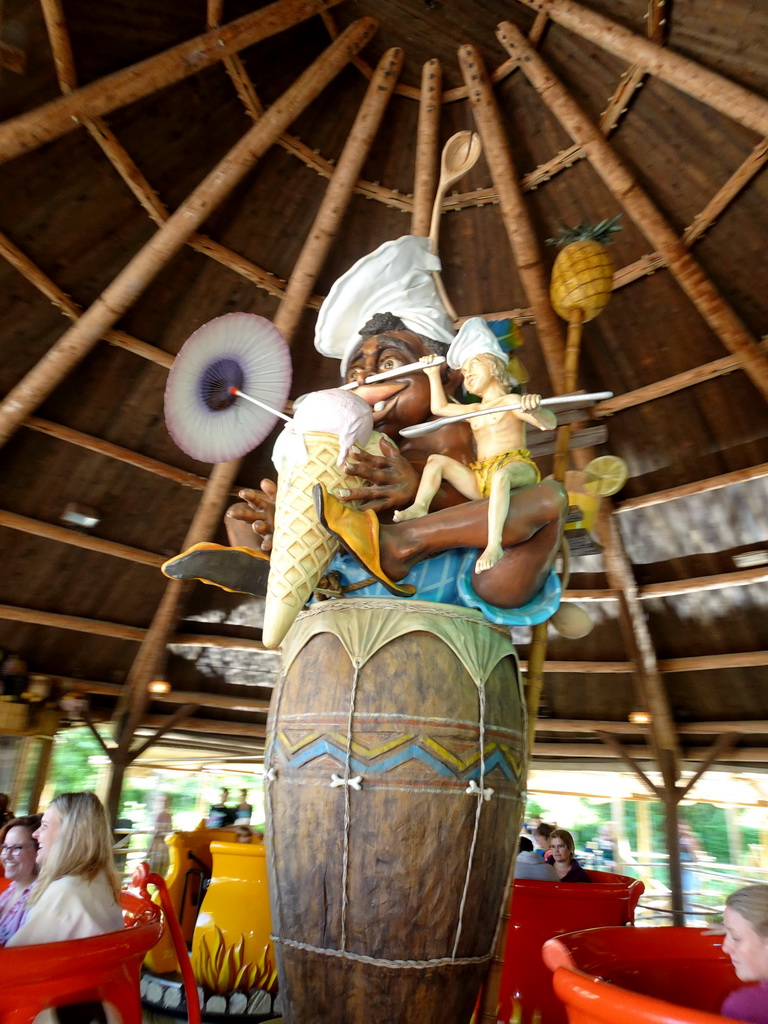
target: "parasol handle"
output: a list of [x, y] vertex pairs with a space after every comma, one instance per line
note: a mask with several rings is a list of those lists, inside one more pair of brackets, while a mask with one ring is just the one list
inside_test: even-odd
[[[402, 428], [399, 432], [401, 436], [409, 438], [422, 436], [433, 432], [447, 425], [477, 417], [502, 412], [514, 411], [520, 409], [520, 403], [484, 409], [471, 409], [466, 412], [453, 416], [443, 417], [424, 423]], [[543, 399], [540, 404], [543, 407], [565, 405], [578, 401], [598, 402], [613, 397], [613, 392], [599, 392], [590, 394], [576, 393], [568, 395], [555, 396]]]
[[282, 419], [286, 422], [291, 422], [291, 417], [281, 412], [253, 397], [246, 394], [234, 386], [228, 389], [230, 394], [236, 395], [237, 397], [241, 398]]

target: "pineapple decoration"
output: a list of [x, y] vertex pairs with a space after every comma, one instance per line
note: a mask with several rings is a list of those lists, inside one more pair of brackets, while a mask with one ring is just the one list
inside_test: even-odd
[[[604, 246], [612, 241], [612, 235], [619, 230], [620, 215], [592, 226], [583, 223], [573, 228], [563, 228], [559, 237], [547, 239], [547, 244], [564, 246], [554, 262], [550, 287], [551, 302], [556, 313], [568, 323], [563, 386], [565, 394], [576, 390], [577, 384], [582, 325], [597, 316], [605, 308], [611, 295], [613, 274], [613, 261]], [[570, 428], [567, 424], [559, 430], [553, 469], [554, 478], [563, 482], [565, 476], [570, 438]]]
[[590, 321], [600, 314], [610, 300], [614, 267], [612, 258], [604, 246], [613, 241], [612, 236], [619, 228], [620, 214], [609, 220], [604, 220], [595, 225], [582, 223], [573, 228], [564, 228], [558, 237], [548, 239], [547, 244], [562, 246], [553, 268], [550, 289], [551, 302], [556, 313], [569, 323]]

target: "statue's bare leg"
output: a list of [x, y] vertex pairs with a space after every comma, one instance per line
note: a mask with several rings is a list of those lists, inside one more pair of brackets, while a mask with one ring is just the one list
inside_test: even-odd
[[[497, 607], [512, 608], [526, 604], [542, 587], [559, 548], [568, 502], [567, 495], [561, 484], [548, 480], [510, 494], [508, 511], [502, 529], [502, 556], [494, 566], [472, 577], [472, 586], [480, 598]], [[486, 546], [488, 538], [488, 501], [472, 501], [433, 513], [418, 520], [382, 526], [380, 533], [381, 565], [392, 580], [402, 580], [416, 563], [431, 555], [453, 548]]]
[[456, 460], [444, 455], [434, 454], [429, 456], [425, 465], [414, 501], [409, 507], [395, 512], [393, 516], [394, 522], [402, 522], [423, 517], [428, 513], [430, 505], [443, 480], [451, 484], [465, 497], [475, 499], [481, 497], [474, 472]]
[[488, 508], [488, 536], [486, 546], [475, 563], [475, 573], [480, 573], [492, 568], [503, 555], [502, 534], [510, 503], [510, 491], [536, 483], [538, 474], [534, 468], [526, 462], [508, 463], [497, 470], [491, 478]]

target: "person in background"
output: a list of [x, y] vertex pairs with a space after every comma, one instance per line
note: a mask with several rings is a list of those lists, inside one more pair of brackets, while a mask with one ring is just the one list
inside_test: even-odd
[[14, 814], [11, 810], [9, 805], [11, 801], [7, 793], [0, 793], [0, 826], [4, 825], [14, 818]]
[[0, 830], [0, 861], [6, 878], [11, 883], [0, 895], [0, 947], [5, 945], [12, 935], [18, 931], [26, 916], [28, 898], [37, 879], [39, 869], [36, 860], [38, 845], [33, 836], [41, 821], [41, 815], [36, 814], [12, 819]]
[[105, 809], [93, 792], [63, 793], [56, 797], [43, 814], [41, 824], [32, 837], [38, 842], [37, 861], [40, 868], [39, 878], [28, 900], [28, 914], [24, 923], [8, 942], [8, 947], [89, 937], [123, 929], [122, 912], [118, 901], [119, 883], [112, 856], [112, 839]]
[[147, 853], [147, 860], [152, 871], [163, 877], [169, 868], [169, 851], [164, 839], [173, 828], [170, 810], [170, 797], [164, 793], [158, 795], [157, 808], [153, 823], [153, 833]]
[[549, 840], [550, 846], [554, 859], [553, 865], [559, 881], [564, 882], [583, 882], [590, 883], [591, 879], [575, 858], [575, 846], [573, 838], [570, 832], [564, 829], [556, 828], [550, 833]]
[[699, 877], [693, 866], [700, 860], [703, 852], [696, 836], [686, 820], [680, 820], [678, 824], [678, 832], [681, 868], [681, 879], [686, 925], [696, 926], [699, 922], [691, 895], [697, 893]]
[[541, 822], [535, 829], [532, 838], [540, 854], [547, 863], [551, 864], [555, 861], [553, 855], [550, 849], [550, 837], [556, 826]]
[[219, 794], [219, 799], [218, 803], [211, 805], [206, 823], [208, 828], [221, 828], [234, 824], [236, 811], [226, 805], [229, 797], [229, 791], [226, 787], [222, 787]]
[[752, 884], [736, 890], [727, 897], [724, 912], [725, 938], [722, 945], [723, 950], [730, 958], [739, 981], [757, 983], [740, 988], [730, 993], [723, 1002], [720, 1012], [723, 1016], [755, 1024], [768, 1024], [768, 884]]
[[522, 879], [544, 881], [558, 881], [557, 875], [552, 864], [543, 861], [540, 855], [534, 850], [531, 839], [522, 835], [519, 839], [518, 853], [515, 862], [514, 879]]
[[238, 824], [249, 824], [252, 813], [253, 807], [247, 800], [247, 789], [240, 789], [240, 802], [237, 806], [235, 813], [235, 822]]

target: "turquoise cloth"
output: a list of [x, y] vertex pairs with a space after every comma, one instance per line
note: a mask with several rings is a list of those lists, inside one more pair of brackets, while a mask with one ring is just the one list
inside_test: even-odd
[[[500, 609], [488, 604], [475, 594], [471, 582], [474, 565], [480, 553], [478, 549], [455, 549], [420, 561], [400, 583], [416, 587], [415, 599], [478, 608], [489, 622], [511, 626], [534, 625], [550, 618], [558, 608], [561, 597], [561, 584], [557, 574], [552, 568], [542, 589], [524, 607], [513, 609]], [[349, 554], [341, 553], [334, 558], [328, 570], [339, 572], [342, 586], [358, 582], [370, 576]], [[388, 597], [394, 596], [381, 584], [376, 582], [363, 588], [345, 593], [345, 598], [364, 597]]]

